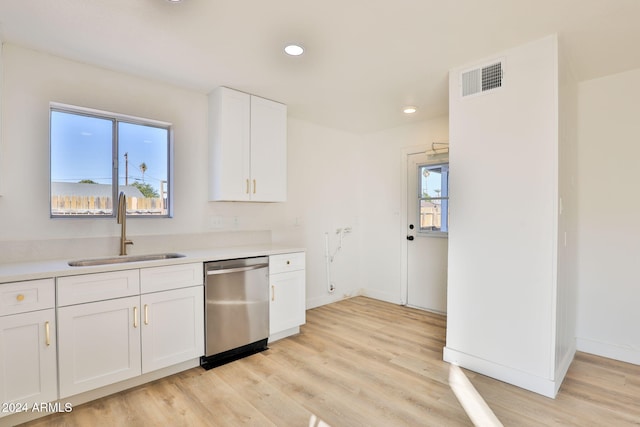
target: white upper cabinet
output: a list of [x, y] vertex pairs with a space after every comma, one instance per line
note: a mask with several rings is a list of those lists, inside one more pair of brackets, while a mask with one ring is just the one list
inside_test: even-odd
[[223, 87], [218, 87], [209, 96], [209, 144], [210, 191], [209, 199], [213, 201], [240, 201], [273, 202], [286, 201], [287, 167], [287, 109], [286, 105]]
[[251, 96], [251, 193], [251, 201], [268, 202], [286, 201], [287, 171], [287, 133], [286, 125], [287, 109], [285, 105], [261, 98]]

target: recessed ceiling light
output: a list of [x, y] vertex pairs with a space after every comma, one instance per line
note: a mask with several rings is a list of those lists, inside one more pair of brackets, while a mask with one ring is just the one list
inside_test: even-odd
[[284, 50], [288, 55], [293, 56], [299, 56], [303, 54], [304, 50], [302, 46], [295, 44], [290, 44], [286, 46], [285, 46]]
[[403, 112], [406, 114], [412, 114], [416, 112], [417, 111], [417, 107], [413, 106], [407, 106], [403, 108]]

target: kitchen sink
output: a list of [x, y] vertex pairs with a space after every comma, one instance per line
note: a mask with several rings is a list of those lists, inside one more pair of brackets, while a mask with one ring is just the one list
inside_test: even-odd
[[161, 254], [140, 255], [130, 256], [119, 256], [100, 258], [69, 261], [68, 265], [73, 267], [94, 266], [134, 262], [162, 260], [186, 257], [185, 255], [177, 253], [163, 253]]

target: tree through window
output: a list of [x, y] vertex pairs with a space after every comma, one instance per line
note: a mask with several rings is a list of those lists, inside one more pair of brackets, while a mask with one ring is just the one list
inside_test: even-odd
[[50, 153], [51, 157], [50, 204], [52, 217], [83, 216], [114, 216], [117, 209], [118, 194], [123, 191], [127, 197], [127, 214], [137, 216], [170, 217], [170, 183], [171, 125], [167, 123], [93, 110], [57, 104], [52, 104], [50, 110]]

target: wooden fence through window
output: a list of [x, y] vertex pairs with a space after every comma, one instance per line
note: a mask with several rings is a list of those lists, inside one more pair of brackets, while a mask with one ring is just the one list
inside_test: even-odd
[[[51, 213], [54, 215], [100, 215], [111, 214], [113, 211], [113, 203], [111, 197], [81, 196], [73, 196], [53, 195], [51, 198]], [[161, 215], [166, 214], [164, 202], [163, 198], [145, 198], [127, 197], [127, 214], [156, 215]]]

